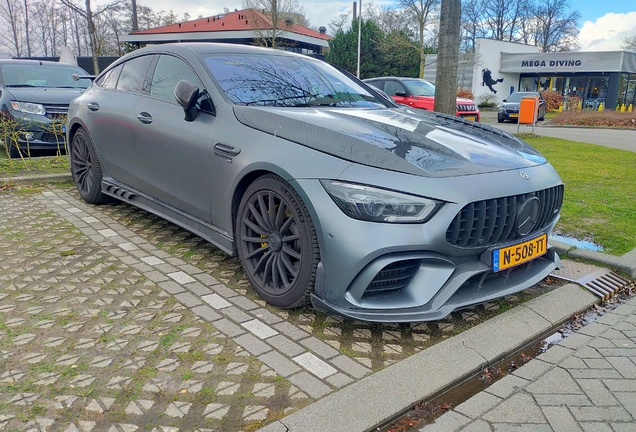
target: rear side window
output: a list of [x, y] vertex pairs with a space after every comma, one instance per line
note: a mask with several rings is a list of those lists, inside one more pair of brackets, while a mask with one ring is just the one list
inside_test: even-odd
[[153, 57], [152, 55], [145, 55], [147, 56], [137, 57], [125, 62], [117, 83], [116, 88], [119, 90], [124, 90], [137, 93], [148, 93], [148, 88], [146, 80], [146, 75]]
[[120, 65], [112, 69], [111, 69], [99, 78], [96, 82], [97, 85], [103, 87], [103, 88], [114, 89], [116, 88], [117, 81], [122, 71], [123, 65]]
[[177, 83], [181, 80], [187, 80], [195, 84], [200, 88], [203, 88], [198, 78], [189, 66], [185, 62], [178, 58], [167, 55], [161, 55], [158, 61], [151, 81], [150, 90], [150, 94], [165, 100], [176, 103], [174, 93], [174, 89]]

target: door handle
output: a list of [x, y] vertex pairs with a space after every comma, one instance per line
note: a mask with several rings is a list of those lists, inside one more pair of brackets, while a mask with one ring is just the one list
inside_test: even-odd
[[99, 110], [99, 104], [95, 102], [89, 102], [88, 104], [87, 102], [87, 106], [91, 111], [95, 111]]
[[233, 147], [233, 146], [221, 143], [217, 143], [214, 145], [214, 149], [218, 151], [226, 154], [233, 157], [238, 155], [239, 153], [240, 155], [241, 149], [239, 148]]
[[138, 120], [142, 123], [147, 124], [153, 123], [152, 122], [153, 120], [151, 115], [149, 113], [145, 112], [142, 112], [137, 115]]

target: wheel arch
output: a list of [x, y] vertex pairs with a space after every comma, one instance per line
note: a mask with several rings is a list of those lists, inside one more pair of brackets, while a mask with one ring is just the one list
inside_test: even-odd
[[248, 187], [257, 179], [265, 175], [270, 174], [281, 175], [271, 170], [260, 168], [261, 169], [256, 169], [247, 173], [239, 180], [234, 189], [231, 204], [231, 217], [232, 235], [234, 239], [233, 244], [234, 254], [237, 254], [236, 229], [236, 219], [241, 201]]

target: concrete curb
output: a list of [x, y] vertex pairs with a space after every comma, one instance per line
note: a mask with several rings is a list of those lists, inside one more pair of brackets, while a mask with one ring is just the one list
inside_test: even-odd
[[20, 183], [27, 183], [43, 181], [61, 182], [66, 181], [72, 181], [72, 176], [70, 172], [69, 173], [37, 175], [0, 178], [0, 184], [4, 184], [7, 183], [11, 184]]
[[550, 245], [554, 246], [559, 255], [563, 258], [583, 259], [615, 269], [626, 274], [632, 279], [636, 279], [636, 249], [633, 250], [621, 256], [613, 256], [590, 250], [580, 249], [564, 243], [552, 240], [549, 240]]
[[568, 284], [499, 315], [452, 338], [448, 339], [344, 388], [280, 420], [261, 428], [260, 432], [318, 432], [343, 430], [350, 431], [367, 431], [409, 409], [418, 401], [432, 398], [442, 391], [467, 379], [485, 367], [521, 348], [573, 316], [597, 303], [599, 299], [575, 284]]

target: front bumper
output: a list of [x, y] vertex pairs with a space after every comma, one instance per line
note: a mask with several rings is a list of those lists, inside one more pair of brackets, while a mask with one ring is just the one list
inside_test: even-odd
[[[384, 308], [362, 308], [346, 307], [331, 303], [315, 295], [311, 296], [312, 304], [316, 309], [351, 319], [375, 322], [416, 322], [442, 319], [455, 310], [481, 303], [519, 292], [541, 281], [560, 265], [560, 259], [553, 248], [548, 248], [547, 253], [543, 256], [514, 268], [495, 274], [485, 263], [467, 262], [455, 267], [450, 277], [429, 301], [418, 307], [388, 309]], [[406, 289], [411, 291], [413, 295], [420, 294], [425, 297], [428, 289], [435, 285], [435, 279], [444, 276], [444, 269], [433, 269], [425, 264], [424, 258], [418, 273]]]

